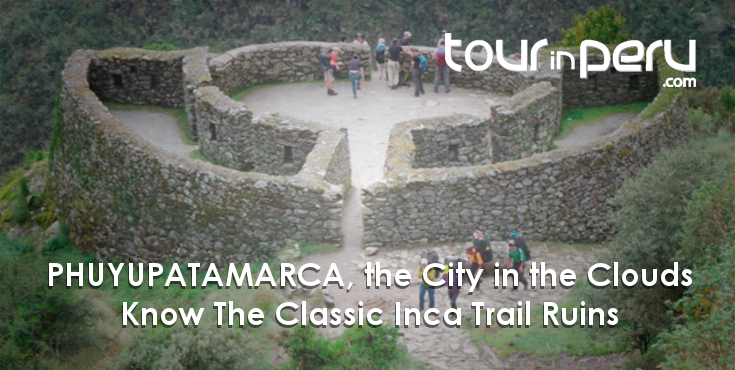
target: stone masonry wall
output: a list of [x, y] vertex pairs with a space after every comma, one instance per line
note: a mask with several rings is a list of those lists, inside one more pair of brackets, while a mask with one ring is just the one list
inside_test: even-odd
[[[89, 86], [87, 76], [93, 60], [110, 57], [105, 52], [79, 51], [70, 56], [64, 71], [61, 100], [62, 122], [58, 128], [59, 139], [52, 150], [50, 191], [59, 205], [59, 213], [69, 224], [71, 238], [76, 245], [93, 252], [104, 261], [118, 258], [134, 261], [164, 261], [172, 258], [208, 262], [239, 262], [265, 259], [272, 254], [273, 248], [288, 239], [333, 244], [341, 242], [340, 225], [344, 187], [326, 182], [324, 177], [342, 178], [348, 169], [336, 169], [331, 157], [340, 151], [346, 137], [336, 130], [323, 133], [324, 142], [315, 146], [299, 174], [290, 177], [242, 172], [174, 155], [152, 145], [124, 126], [110, 114]], [[196, 76], [202, 78], [201, 85], [207, 85], [205, 76]], [[165, 60], [166, 54], [157, 54]]]
[[181, 51], [158, 53], [155, 58], [150, 57], [156, 53], [137, 49], [117, 48], [105, 52], [92, 62], [89, 71], [89, 83], [92, 90], [104, 101], [130, 104], [153, 105], [167, 107], [184, 107], [184, 82], [182, 70], [182, 62], [184, 55]]
[[[641, 73], [619, 72], [612, 67], [604, 72], [590, 72], [587, 79], [580, 79], [579, 74], [579, 54], [574, 54], [575, 60], [575, 70], [571, 69], [569, 59], [564, 57], [563, 81], [563, 108], [597, 107], [608, 105], [619, 105], [652, 100], [659, 91], [659, 85], [657, 71], [645, 72], [645, 65]], [[601, 63], [601, 55], [592, 54], [588, 56], [589, 65]]]
[[[484, 164], [490, 162], [489, 129], [489, 122], [469, 115], [456, 115], [454, 116], [425, 119], [418, 121], [413, 121], [408, 124], [414, 147], [414, 156], [411, 166], [419, 168], [462, 166]], [[406, 129], [406, 123], [397, 126], [397, 130]]]
[[369, 246], [389, 246], [465, 239], [477, 228], [492, 230], [494, 238], [501, 238], [511, 231], [518, 231], [533, 239], [546, 239], [596, 242], [612, 235], [610, 217], [615, 210], [611, 203], [612, 197], [623, 182], [652, 161], [660, 151], [686, 141], [690, 135], [690, 126], [685, 99], [677, 92], [668, 106], [649, 119], [638, 118], [629, 122], [612, 134], [580, 147], [537, 154], [521, 160], [480, 166], [421, 169], [411, 168], [413, 146], [406, 144], [406, 135], [399, 134], [391, 136], [384, 180], [370, 186], [363, 194], [365, 242]]
[[526, 157], [549, 150], [554, 138], [559, 128], [561, 117], [561, 98], [559, 90], [551, 86], [550, 82], [540, 82], [511, 97], [507, 102], [500, 106], [492, 107], [493, 120], [491, 130], [493, 163], [515, 160]]
[[[315, 42], [282, 42], [277, 43], [247, 46], [228, 51], [212, 59], [209, 64], [212, 75], [216, 85], [229, 95], [248, 87], [267, 83], [309, 81], [323, 79], [323, 73], [319, 68], [319, 56], [321, 52], [329, 52], [335, 45], [341, 49], [340, 60], [346, 65], [355, 53], [359, 55], [367, 77], [371, 70], [368, 66], [372, 50], [366, 46], [354, 44]], [[346, 77], [344, 70], [341, 77]]]

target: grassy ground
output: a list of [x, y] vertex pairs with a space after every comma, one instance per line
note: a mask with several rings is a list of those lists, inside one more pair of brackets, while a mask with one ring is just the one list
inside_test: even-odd
[[[617, 341], [607, 333], [601, 332], [593, 328], [583, 328], [576, 326], [568, 328], [562, 326], [543, 328], [543, 305], [538, 305], [531, 308], [531, 324], [529, 328], [469, 328], [470, 337], [477, 343], [481, 345], [488, 345], [496, 349], [504, 356], [519, 353], [542, 357], [568, 355], [576, 357], [589, 356], [596, 356], [625, 351], [625, 345]], [[581, 300], [575, 288], [568, 298], [558, 304], [559, 308], [558, 318], [560, 317], [561, 309], [578, 307]]]
[[173, 117], [179, 127], [179, 132], [183, 142], [189, 145], [197, 145], [197, 143], [192, 136], [189, 127], [188, 117], [184, 108], [168, 108], [156, 106], [114, 103], [106, 102], [105, 105], [108, 109], [115, 110], [143, 110], [160, 113], [167, 114]]
[[632, 103], [634, 104], [600, 107], [588, 108], [568, 109], [563, 112], [561, 124], [559, 132], [554, 139], [561, 139], [567, 136], [576, 125], [588, 125], [597, 123], [602, 119], [612, 114], [627, 112], [636, 112], [644, 110], [648, 104], [647, 102]]
[[300, 243], [300, 253], [303, 255], [321, 254], [332, 253], [339, 251], [339, 246], [305, 243]]

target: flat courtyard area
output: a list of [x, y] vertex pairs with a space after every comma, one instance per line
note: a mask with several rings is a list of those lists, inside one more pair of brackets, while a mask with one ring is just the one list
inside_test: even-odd
[[329, 97], [322, 81], [316, 82], [289, 84], [259, 87], [246, 94], [242, 101], [257, 115], [276, 113], [297, 119], [317, 122], [331, 127], [348, 129], [353, 183], [354, 187], [361, 188], [381, 179], [390, 132], [395, 124], [403, 121], [465, 113], [484, 118], [488, 117], [491, 106], [501, 104], [506, 97], [482, 91], [453, 88], [450, 93], [446, 93], [440, 84], [439, 93], [434, 93], [432, 84], [424, 84], [425, 94], [418, 98], [413, 95], [413, 86], [391, 90], [384, 81], [366, 82], [358, 92], [358, 99], [353, 99], [350, 82], [337, 82], [335, 88], [339, 95]]

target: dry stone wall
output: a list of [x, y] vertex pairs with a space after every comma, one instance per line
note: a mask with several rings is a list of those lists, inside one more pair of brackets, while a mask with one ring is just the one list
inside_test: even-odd
[[541, 82], [534, 85], [513, 96], [506, 102], [499, 106], [492, 107], [492, 154], [493, 162], [504, 162], [523, 158], [549, 150], [558, 131], [561, 118], [561, 95], [558, 89], [554, 87], [548, 82]]
[[455, 115], [455, 116], [427, 119], [399, 124], [394, 130], [402, 130], [410, 134], [414, 146], [412, 167], [419, 168], [465, 166], [489, 163], [490, 159], [489, 122], [470, 115]]
[[[346, 183], [329, 182], [349, 180], [349, 155], [346, 144], [346, 133], [336, 130], [317, 131], [319, 140], [307, 154], [300, 171], [292, 176], [278, 176], [255, 172], [244, 172], [174, 155], [155, 146], [128, 129], [112, 116], [91, 88], [87, 77], [96, 60], [114, 60], [117, 53], [138, 53], [141, 60], [127, 65], [143, 62], [159, 66], [171, 59], [171, 54], [126, 50], [111, 52], [77, 51], [70, 57], [64, 70], [61, 100], [62, 121], [56, 129], [56, 139], [52, 151], [50, 192], [58, 203], [60, 215], [67, 220], [74, 243], [93, 252], [103, 260], [118, 258], [135, 261], [164, 261], [172, 258], [208, 262], [248, 261], [265, 259], [286, 239], [332, 244], [341, 242], [340, 225]], [[197, 127], [207, 127], [207, 121], [229, 119], [226, 114], [216, 117], [208, 116], [201, 89], [207, 90], [212, 81], [205, 68], [205, 53], [198, 49], [179, 53], [176, 63], [166, 64], [173, 70], [160, 74], [173, 79], [160, 85], [178, 84], [182, 103], [194, 102], [186, 108]], [[269, 124], [254, 119], [243, 124], [263, 127], [257, 140], [278, 142], [282, 123]], [[295, 149], [293, 158], [301, 161], [301, 153]], [[192, 74], [181, 77], [182, 70]]]
[[[314, 42], [283, 42], [271, 44], [250, 45], [226, 52], [210, 60], [210, 69], [216, 85], [222, 89], [226, 94], [232, 94], [247, 87], [269, 83], [308, 81], [323, 79], [323, 73], [319, 68], [319, 56], [321, 52], [328, 52], [334, 47], [339, 47], [342, 51], [339, 59], [346, 64], [357, 52], [365, 70], [366, 76], [370, 75], [369, 61], [372, 51], [368, 46], [353, 44]], [[346, 72], [342, 71], [342, 77], [346, 77]]]
[[[384, 179], [368, 187], [362, 195], [366, 246], [390, 246], [466, 239], [475, 229], [489, 229], [495, 238], [503, 238], [511, 231], [518, 231], [533, 239], [547, 239], [594, 242], [606, 239], [613, 233], [610, 217], [615, 211], [611, 199], [624, 181], [651, 162], [661, 150], [675, 146], [689, 138], [691, 129], [685, 100], [679, 91], [663, 91], [642, 114], [611, 134], [579, 147], [542, 153], [509, 162], [462, 167], [414, 168], [415, 147], [410, 137], [410, 125], [393, 131], [389, 142]], [[532, 119], [536, 109], [551, 109], [550, 114], [559, 114], [552, 107], [552, 102], [559, 106], [559, 94], [548, 94], [543, 106], [515, 111], [522, 120]], [[576, 85], [563, 83], [564, 94]], [[539, 84], [536, 88], [549, 91], [551, 87]]]
[[120, 103], [150, 105], [169, 107], [184, 107], [184, 97], [182, 64], [184, 55], [181, 51], [158, 53], [155, 57], [153, 52], [133, 49], [117, 48], [106, 51], [93, 61], [89, 70], [89, 83], [91, 88], [102, 100]]
[[[621, 73], [612, 68], [604, 72], [590, 72], [587, 79], [580, 79], [579, 74], [579, 54], [573, 54], [575, 58], [575, 69], [571, 69], [571, 63], [568, 58], [564, 58], [563, 80], [563, 108], [597, 107], [608, 105], [614, 105], [629, 104], [642, 101], [649, 101], [656, 97], [660, 87], [657, 71], [645, 72], [645, 65], [640, 73], [625, 72]], [[601, 63], [602, 55], [590, 54], [588, 58], [589, 65]]]

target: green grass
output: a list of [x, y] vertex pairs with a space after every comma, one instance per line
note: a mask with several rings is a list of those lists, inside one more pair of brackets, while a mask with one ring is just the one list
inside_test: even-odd
[[212, 163], [212, 162], [205, 157], [203, 155], [199, 149], [194, 149], [190, 154], [190, 158], [192, 159], [199, 160]]
[[[553, 356], [563, 354], [577, 357], [588, 356], [598, 356], [627, 350], [625, 344], [618, 341], [610, 334], [594, 328], [582, 328], [578, 326], [567, 328], [562, 326], [543, 328], [543, 303], [531, 307], [531, 325], [527, 328], [504, 328], [490, 329], [482, 327], [474, 329], [474, 325], [468, 325], [470, 337], [479, 345], [488, 345], [498, 350], [502, 356], [508, 356], [514, 353], [521, 353], [536, 356]], [[562, 308], [568, 308], [578, 307], [581, 300], [575, 290], [563, 301], [558, 304], [559, 310], [558, 319]]]
[[338, 251], [341, 249], [337, 246], [307, 243], [299, 243], [300, 247], [300, 251], [301, 255], [324, 254], [333, 253]]
[[645, 109], [649, 102], [639, 102], [633, 104], [610, 106], [587, 108], [568, 109], [563, 112], [562, 119], [559, 131], [554, 139], [562, 139], [568, 135], [575, 126], [580, 125], [590, 125], [595, 124], [604, 118], [615, 113], [632, 112], [639, 112]]
[[183, 142], [188, 145], [197, 145], [197, 143], [192, 136], [189, 127], [188, 117], [184, 108], [168, 108], [156, 106], [145, 105], [125, 104], [106, 102], [105, 105], [109, 110], [142, 110], [166, 114], [173, 118], [179, 127], [179, 133]]

